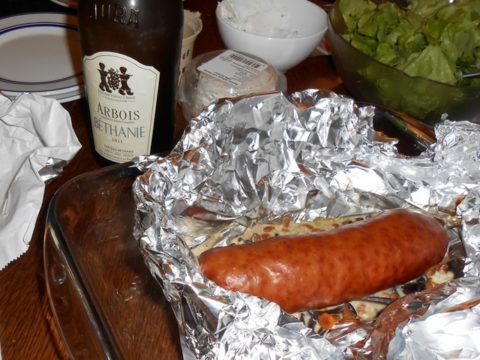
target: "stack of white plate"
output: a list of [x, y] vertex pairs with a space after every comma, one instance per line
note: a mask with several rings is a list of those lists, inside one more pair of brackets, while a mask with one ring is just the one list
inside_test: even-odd
[[14, 97], [23, 93], [35, 93], [47, 97], [54, 98], [61, 102], [76, 100], [83, 96], [83, 82], [81, 53], [76, 16], [57, 13], [36, 13], [14, 16], [0, 19], [0, 92], [10, 97]]

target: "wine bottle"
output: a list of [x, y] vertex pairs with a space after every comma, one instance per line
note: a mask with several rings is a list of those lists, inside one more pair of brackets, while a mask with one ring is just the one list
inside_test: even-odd
[[183, 17], [183, 0], [80, 0], [78, 10], [80, 41], [83, 54], [83, 66], [86, 94], [88, 100], [95, 150], [100, 157], [103, 163], [121, 163], [129, 161], [136, 156], [169, 151], [173, 146], [178, 72], [182, 41]]

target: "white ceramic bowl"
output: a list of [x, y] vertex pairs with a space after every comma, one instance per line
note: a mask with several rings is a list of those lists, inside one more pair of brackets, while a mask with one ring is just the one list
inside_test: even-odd
[[[293, 67], [308, 57], [315, 49], [325, 34], [328, 28], [327, 14], [322, 8], [307, 0], [275, 0], [275, 5], [282, 9], [287, 16], [278, 16], [274, 11], [264, 16], [253, 16], [251, 21], [262, 24], [248, 23], [248, 32], [233, 26], [231, 22], [221, 16], [221, 3], [217, 5], [216, 15], [219, 31], [222, 39], [227, 48], [253, 54], [263, 59], [278, 69], [283, 72]], [[288, 37], [259, 35], [254, 29], [258, 26], [262, 28], [286, 28], [296, 30], [295, 34], [291, 33]]]

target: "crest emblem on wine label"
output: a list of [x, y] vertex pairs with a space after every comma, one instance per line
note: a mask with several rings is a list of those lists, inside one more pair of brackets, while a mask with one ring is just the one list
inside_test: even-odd
[[99, 89], [105, 92], [111, 93], [114, 91], [118, 91], [119, 94], [124, 95], [132, 95], [134, 94], [127, 81], [134, 75], [127, 73], [127, 67], [121, 66], [117, 69], [110, 67], [107, 71], [106, 66], [103, 62], [98, 62], [98, 70], [100, 78]]

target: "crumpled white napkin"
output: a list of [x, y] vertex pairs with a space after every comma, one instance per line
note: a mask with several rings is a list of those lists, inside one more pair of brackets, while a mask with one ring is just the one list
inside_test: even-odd
[[45, 185], [45, 181], [59, 175], [63, 168], [75, 155], [82, 147], [74, 132], [69, 114], [57, 100], [31, 94], [22, 94], [12, 101], [0, 94], [0, 270], [27, 251], [35, 225], [39, 210], [42, 204]]

